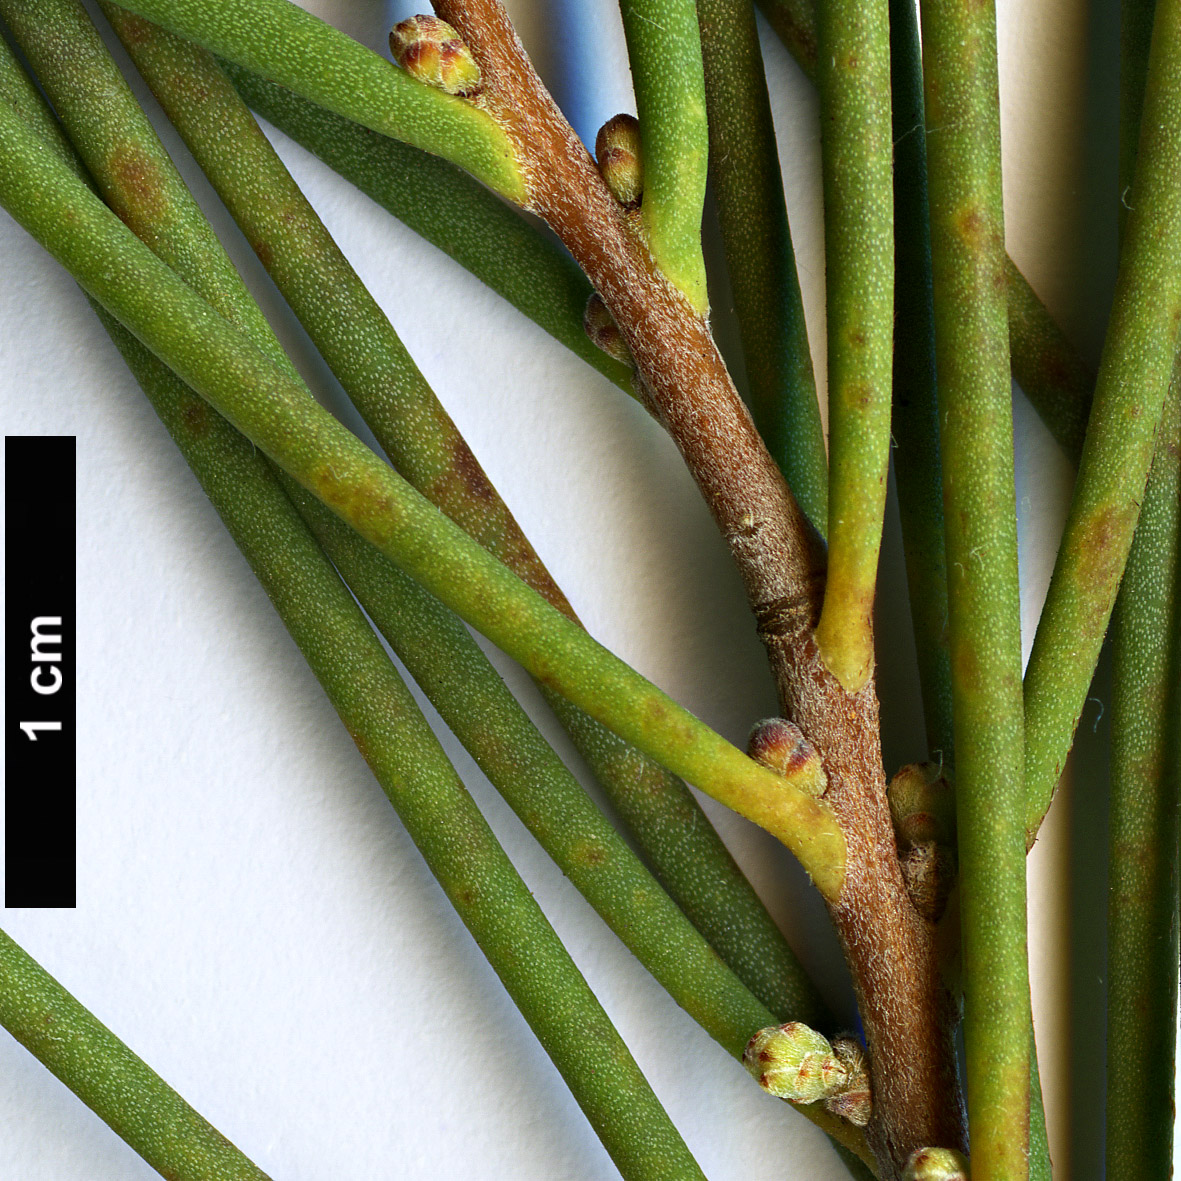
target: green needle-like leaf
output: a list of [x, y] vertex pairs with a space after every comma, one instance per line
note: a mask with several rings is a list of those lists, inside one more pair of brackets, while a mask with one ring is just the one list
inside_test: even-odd
[[[1112, 622], [1112, 757], [1109, 858], [1106, 1149], [1107, 1177], [1114, 1181], [1169, 1173], [1173, 1161], [1175, 1072], [1178, 963], [1178, 811], [1181, 788], [1181, 530], [1181, 364], [1175, 364], [1158, 431], [1152, 467]], [[1155, 0], [1124, 0], [1121, 12], [1120, 154], [1121, 191], [1132, 183], [1147, 75]], [[1126, 221], [1126, 208], [1120, 203], [1121, 222]]]
[[1157, 8], [1136, 171], [1112, 310], [1074, 496], [1025, 677], [1026, 724], [1027, 840], [1032, 844], [1060, 776], [1088, 690], [1124, 568], [1144, 494], [1161, 407], [1171, 377], [1181, 316], [1181, 189], [1175, 181], [1181, 170], [1181, 0], [1161, 0]]
[[1106, 1141], [1107, 1175], [1112, 1181], [1131, 1181], [1132, 1177], [1167, 1176], [1173, 1159], [1178, 943], [1178, 810], [1181, 787], [1181, 568], [1181, 366], [1177, 367], [1165, 405], [1157, 449], [1112, 625], [1113, 663], [1110, 890], [1108, 908], [1107, 1103]]
[[964, 990], [964, 1030], [972, 1174], [975, 1181], [1021, 1181], [1029, 1172], [1031, 1014], [1027, 965], [1020, 617], [1001, 175], [995, 19], [991, 3], [968, 8], [951, 0], [932, 0], [922, 8], [922, 22], [932, 250], [956, 763], [955, 768]]
[[176, 1181], [268, 1181], [267, 1175], [192, 1108], [172, 1088], [8, 936], [0, 930], [0, 1023], [159, 1173]]
[[[947, 634], [948, 606], [939, 434], [922, 67], [917, 14], [910, 0], [891, 0], [891, 59], [895, 155], [896, 316], [894, 398], [895, 472], [929, 750], [955, 772], [952, 684]], [[1050, 1162], [1036, 1051], [1031, 1028], [1030, 1178], [1034, 1181], [1050, 1181]]]
[[[728, 969], [649, 874], [534, 727], [461, 621], [299, 486], [288, 482], [288, 493], [367, 612], [452, 731], [575, 886], [673, 996], [730, 1053], [739, 1058], [753, 1033], [776, 1019]], [[811, 1007], [814, 1020], [825, 1020], [817, 997]]]

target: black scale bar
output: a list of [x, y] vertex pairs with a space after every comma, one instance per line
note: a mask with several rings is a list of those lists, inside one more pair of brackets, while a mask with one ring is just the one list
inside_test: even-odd
[[5, 842], [4, 905], [8, 907], [74, 907], [76, 903], [76, 523], [76, 441], [74, 436], [6, 436], [4, 496], [5, 531]]

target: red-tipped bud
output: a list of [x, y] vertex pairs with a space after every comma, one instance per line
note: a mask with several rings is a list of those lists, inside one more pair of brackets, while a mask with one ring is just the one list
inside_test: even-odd
[[615, 116], [602, 126], [596, 138], [595, 154], [599, 169], [610, 190], [624, 206], [633, 207], [641, 203], [643, 183], [639, 125], [634, 116], [623, 113]]
[[462, 97], [472, 97], [480, 91], [482, 84], [480, 67], [453, 27], [433, 15], [417, 15], [401, 22], [392, 29], [389, 39], [392, 54], [396, 62], [416, 79]]
[[819, 753], [794, 723], [782, 718], [771, 718], [759, 722], [753, 727], [748, 740], [747, 751], [751, 758], [778, 774], [791, 779], [806, 790], [817, 795], [823, 795], [827, 782]]
[[626, 341], [616, 322], [598, 293], [592, 293], [587, 303], [584, 313], [584, 330], [591, 341], [600, 349], [623, 364], [634, 367], [634, 361]]

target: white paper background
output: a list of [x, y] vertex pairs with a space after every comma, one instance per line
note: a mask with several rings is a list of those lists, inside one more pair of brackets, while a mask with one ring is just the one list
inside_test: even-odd
[[[6, 910], [5, 928], [277, 1181], [335, 1178], [612, 1178], [611, 1163], [427, 871], [246, 567], [70, 279], [0, 212], [0, 392], [5, 433], [78, 435], [78, 910]], [[642, 412], [530, 322], [283, 137], [275, 145], [385, 310], [593, 634], [735, 741], [775, 702], [735, 574], [673, 447]], [[1009, 248], [1088, 356], [1097, 356], [1113, 262], [1115, 26], [1079, 0], [1011, 0], [999, 10]], [[447, 750], [713, 1181], [842, 1177], [824, 1137], [769, 1098], [662, 994], [547, 860], [450, 738]], [[1101, 1175], [1103, 904], [1102, 840], [1103, 724], [1090, 704], [1082, 729], [1092, 776], [1063, 798], [1031, 864], [1039, 1032], [1058, 1174], [1085, 1179]], [[22, 1181], [144, 1178], [155, 1175], [16, 1043], [0, 1037], [0, 1167]], [[609, 0], [519, 0], [509, 6], [542, 71], [584, 138], [631, 100], [617, 16]], [[772, 36], [765, 41], [793, 229], [818, 369], [823, 370], [823, 264], [815, 96]], [[786, 854], [746, 823], [706, 805], [807, 961], [848, 1012], [849, 1001], [828, 924]], [[1017, 418], [1028, 644], [1064, 509], [1067, 466], [1021, 398]], [[881, 673], [889, 766], [922, 756], [895, 526], [891, 524], [884, 570]], [[334, 407], [339, 391], [174, 136], [164, 137], [304, 374]], [[358, 0], [317, 0], [306, 5], [381, 51], [389, 24], [415, 10]], [[531, 709], [538, 699], [520, 672], [498, 660]], [[570, 749], [538, 706], [534, 712], [564, 754]], [[714, 293], [720, 335], [727, 333], [725, 292]]]

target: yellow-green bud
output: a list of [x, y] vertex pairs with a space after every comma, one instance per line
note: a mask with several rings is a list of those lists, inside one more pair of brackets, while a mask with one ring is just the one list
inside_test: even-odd
[[771, 718], [756, 723], [748, 737], [747, 752], [752, 759], [778, 774], [790, 778], [809, 793], [819, 796], [823, 794], [827, 786], [827, 778], [819, 753], [793, 722], [780, 718]]
[[396, 62], [416, 79], [457, 96], [472, 97], [480, 91], [482, 84], [480, 67], [453, 27], [433, 15], [416, 15], [395, 25], [389, 36], [391, 52]]
[[847, 1072], [828, 1041], [821, 1034], [800, 1022], [792, 1022], [781, 1026], [765, 1028], [754, 1035], [744, 1052], [744, 1064], [763, 1089], [776, 1097], [804, 1104], [815, 1102], [841, 1089], [847, 1081]]
[[859, 1127], [867, 1126], [872, 1112], [872, 1102], [868, 1064], [865, 1052], [859, 1040], [854, 1035], [839, 1035], [832, 1040], [833, 1052], [846, 1069], [847, 1080], [843, 1088], [835, 1094], [824, 1098], [824, 1105], [832, 1113]]
[[955, 846], [955, 806], [953, 789], [936, 763], [915, 763], [902, 767], [889, 783], [887, 793], [895, 829], [900, 843], [905, 846], [934, 841], [942, 845]]
[[595, 154], [599, 169], [608, 186], [619, 202], [625, 206], [632, 207], [641, 203], [643, 180], [639, 124], [635, 117], [621, 112], [602, 126], [596, 138]]
[[584, 313], [584, 330], [591, 341], [600, 349], [623, 364], [634, 367], [634, 361], [627, 343], [616, 322], [598, 293], [592, 293], [587, 303]]
[[903, 1172], [903, 1181], [969, 1181], [968, 1163], [964, 1156], [954, 1150], [941, 1148], [923, 1148], [912, 1153]]

